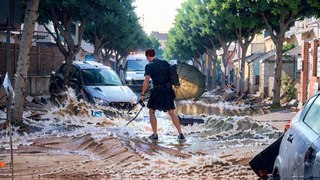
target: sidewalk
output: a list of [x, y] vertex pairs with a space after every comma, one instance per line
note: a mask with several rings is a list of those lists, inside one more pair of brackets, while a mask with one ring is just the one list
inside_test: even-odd
[[258, 115], [252, 116], [253, 119], [257, 121], [264, 122], [266, 122], [276, 128], [280, 130], [284, 130], [285, 126], [285, 125], [296, 113], [289, 110], [279, 110], [281, 111], [277, 111], [262, 115]]

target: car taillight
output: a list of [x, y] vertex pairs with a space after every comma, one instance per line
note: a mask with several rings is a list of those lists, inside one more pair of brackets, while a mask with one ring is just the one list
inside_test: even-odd
[[290, 127], [292, 123], [292, 119], [287, 123], [286, 123], [284, 132], [286, 132]]
[[302, 109], [302, 108], [293, 116], [295, 117], [291, 118], [291, 120], [287, 123], [286, 123], [284, 131], [285, 132], [289, 129], [293, 122], [293, 121], [300, 112]]

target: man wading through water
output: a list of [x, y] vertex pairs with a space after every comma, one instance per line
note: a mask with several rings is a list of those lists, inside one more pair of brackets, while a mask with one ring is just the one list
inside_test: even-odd
[[165, 112], [167, 111], [170, 116], [172, 121], [179, 133], [178, 140], [186, 140], [182, 133], [179, 119], [174, 112], [175, 106], [174, 102], [175, 94], [170, 83], [169, 68], [170, 67], [169, 62], [155, 58], [155, 51], [152, 49], [147, 49], [145, 53], [146, 57], [149, 62], [145, 67], [145, 79], [143, 83], [141, 95], [140, 99], [143, 101], [145, 97], [145, 93], [149, 84], [150, 77], [153, 82], [153, 87], [150, 91], [150, 96], [147, 105], [149, 109], [150, 121], [153, 133], [148, 139], [154, 140], [158, 140], [157, 129], [157, 120], [155, 114], [156, 110], [164, 111]]

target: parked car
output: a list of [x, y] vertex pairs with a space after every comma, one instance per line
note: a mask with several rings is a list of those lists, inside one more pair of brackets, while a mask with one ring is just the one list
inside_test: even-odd
[[278, 168], [274, 168], [275, 162], [279, 154], [280, 146], [282, 142], [284, 135], [288, 130], [292, 124], [296, 123], [301, 117], [301, 112], [307, 107], [304, 107], [299, 110], [289, 122], [285, 125], [284, 130], [284, 134], [283, 134], [273, 143], [254, 157], [252, 160], [250, 160], [249, 164], [254, 172], [262, 179], [269, 179], [267, 178], [273, 176], [273, 172], [274, 174], [275, 172], [274, 179], [280, 179], [280, 176], [276, 174], [279, 173], [277, 169]]
[[273, 178], [278, 179], [320, 179], [320, 110], [320, 94], [316, 94], [309, 99], [303, 108], [295, 117], [291, 122], [290, 126], [284, 135], [280, 145], [279, 154], [276, 159], [274, 164], [273, 173]]
[[[121, 73], [122, 81], [127, 85], [135, 92], [141, 92], [142, 86], [145, 78], [144, 76], [145, 70], [145, 66], [149, 63], [146, 58], [147, 57], [143, 54], [131, 54], [126, 57], [124, 64], [125, 65], [120, 65], [118, 69], [122, 70]], [[148, 90], [149, 89], [150, 89], [152, 85], [152, 80], [149, 84]]]
[[[87, 61], [83, 62], [73, 62], [69, 78], [69, 86], [75, 90], [78, 99], [82, 98], [90, 103], [95, 104], [107, 106], [111, 106], [117, 108], [124, 109], [128, 109], [137, 103], [137, 96], [129, 87], [122, 83], [118, 75], [110, 68], [99, 63], [92, 61]], [[49, 89], [52, 99], [53, 99], [64, 89], [63, 83], [65, 76], [66, 65], [64, 62], [61, 67], [56, 71], [52, 72], [50, 80]]]

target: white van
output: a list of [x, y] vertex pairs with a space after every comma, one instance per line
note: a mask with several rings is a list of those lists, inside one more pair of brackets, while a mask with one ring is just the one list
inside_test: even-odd
[[145, 55], [143, 54], [130, 54], [132, 55], [128, 55], [122, 67], [120, 65], [120, 69], [122, 69], [121, 77], [123, 82], [128, 86], [134, 91], [137, 92], [141, 92], [142, 85], [144, 80], [145, 66], [149, 63], [147, 60]]

